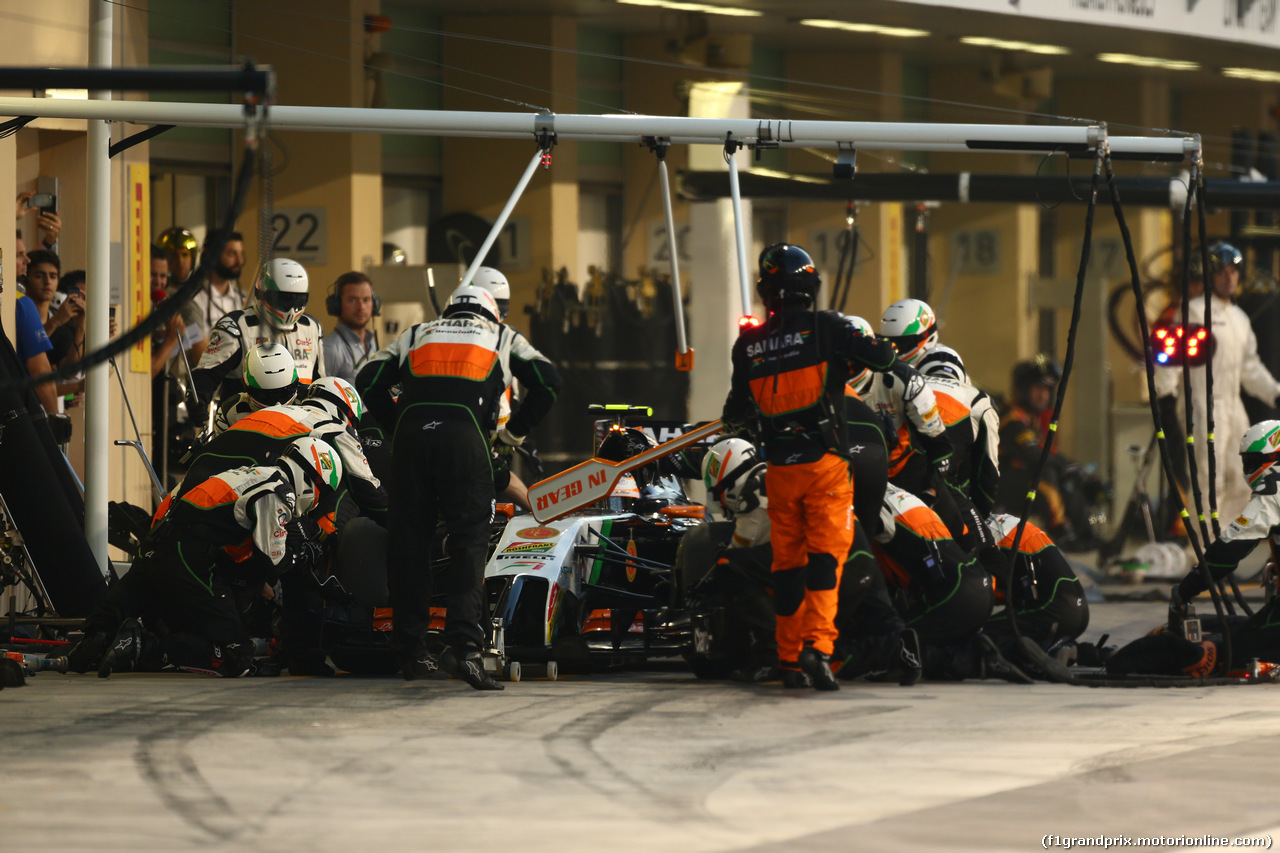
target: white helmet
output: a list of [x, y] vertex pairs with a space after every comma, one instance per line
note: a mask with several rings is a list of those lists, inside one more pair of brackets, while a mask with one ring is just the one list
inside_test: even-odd
[[328, 376], [317, 380], [308, 387], [305, 402], [313, 401], [335, 417], [345, 421], [352, 426], [358, 426], [363, 416], [364, 410], [362, 398], [354, 386], [342, 377]]
[[954, 349], [941, 345], [936, 345], [925, 353], [917, 365], [918, 371], [923, 375], [936, 377], [949, 378], [966, 384], [970, 382], [961, 357]]
[[[875, 333], [869, 323], [859, 315], [843, 315], [845, 320], [859, 333], [865, 337], [875, 339]], [[851, 386], [859, 393], [863, 393], [872, 376], [869, 368], [864, 368], [846, 383]]]
[[716, 442], [707, 452], [703, 460], [702, 470], [703, 480], [710, 495], [718, 500], [723, 509], [732, 514], [749, 512], [759, 506], [760, 483], [752, 482], [756, 478], [748, 477], [749, 473], [761, 463], [755, 448], [751, 443], [739, 438], [727, 438]]
[[937, 345], [938, 338], [936, 317], [930, 306], [921, 300], [913, 299], [904, 299], [889, 305], [882, 318], [879, 335], [893, 343], [901, 360], [914, 367], [926, 351]]
[[338, 452], [326, 442], [318, 438], [308, 436], [294, 441], [282, 454], [278, 466], [288, 477], [296, 497], [299, 515], [314, 508], [325, 494], [336, 492], [343, 477], [343, 466]]
[[279, 342], [257, 344], [245, 357], [242, 372], [242, 379], [254, 408], [291, 403], [296, 399], [298, 384], [298, 375], [295, 362], [288, 349]]
[[509, 312], [510, 288], [507, 278], [497, 269], [481, 266], [476, 272], [472, 280], [471, 284], [488, 290], [493, 296], [499, 309], [499, 319], [504, 322]]
[[1268, 474], [1280, 459], [1280, 420], [1264, 420], [1250, 427], [1242, 437], [1239, 451], [1241, 455], [1245, 475], [1251, 487], [1257, 483]]
[[260, 276], [256, 285], [256, 295], [268, 322], [277, 329], [286, 330], [293, 329], [299, 316], [303, 313], [308, 301], [308, 275], [300, 263], [287, 258], [275, 258]]
[[459, 286], [450, 297], [444, 312], [444, 316], [453, 316], [459, 314], [470, 314], [499, 322], [501, 321], [501, 312], [494, 296], [489, 290], [473, 284]]

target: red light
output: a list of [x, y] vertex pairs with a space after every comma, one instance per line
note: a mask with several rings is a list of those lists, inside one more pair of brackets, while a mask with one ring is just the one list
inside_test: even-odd
[[761, 321], [752, 315], [745, 315], [739, 319], [738, 323], [740, 330], [748, 328], [756, 328], [761, 325]]
[[1180, 326], [1175, 329], [1176, 336], [1181, 337], [1184, 335], [1184, 329]]
[[1157, 328], [1155, 331], [1155, 337], [1161, 340], [1165, 339], [1167, 335], [1167, 331], [1163, 328]]

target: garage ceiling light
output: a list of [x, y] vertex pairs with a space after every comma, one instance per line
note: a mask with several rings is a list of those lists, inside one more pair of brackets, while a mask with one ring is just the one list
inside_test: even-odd
[[989, 47], [1004, 50], [1019, 51], [1045, 55], [1065, 55], [1071, 52], [1069, 48], [1061, 46], [985, 37], [963, 37], [958, 40], [965, 44], [982, 47]]
[[1280, 82], [1280, 72], [1258, 69], [1239, 67], [1229, 67], [1221, 69], [1222, 76], [1231, 78], [1274, 83]]
[[1148, 57], [1122, 53], [1104, 53], [1097, 56], [1098, 61], [1117, 64], [1125, 64], [1143, 67], [1171, 70], [1195, 70], [1200, 67], [1199, 63], [1193, 61], [1175, 60], [1170, 60], [1157, 57]]
[[680, 0], [617, 0], [619, 4], [653, 7], [682, 11], [743, 17], [754, 17], [764, 15], [760, 11], [742, 8], [720, 6], [703, 3], [689, 2], [680, 2]]
[[892, 27], [827, 19], [803, 19], [798, 22], [806, 26], [904, 38], [909, 38], [929, 36], [930, 32], [925, 30], [897, 27]]

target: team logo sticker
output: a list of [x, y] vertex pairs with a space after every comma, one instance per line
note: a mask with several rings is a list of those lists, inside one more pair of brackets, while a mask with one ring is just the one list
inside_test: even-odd
[[553, 543], [542, 541], [536, 541], [532, 542], [513, 542], [503, 549], [503, 554], [534, 552], [544, 552], [548, 551], [554, 547]]
[[547, 527], [531, 527], [517, 531], [517, 535], [524, 539], [538, 540], [541, 539], [551, 539], [559, 536], [560, 532], [558, 529]]

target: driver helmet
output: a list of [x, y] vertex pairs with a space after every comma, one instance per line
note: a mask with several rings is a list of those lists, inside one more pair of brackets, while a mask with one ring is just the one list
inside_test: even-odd
[[753, 483], [749, 473], [762, 463], [752, 443], [739, 438], [726, 438], [715, 443], [704, 456], [702, 471], [703, 481], [709, 495], [715, 498], [726, 512], [732, 514], [748, 512], [759, 506], [759, 485]]

